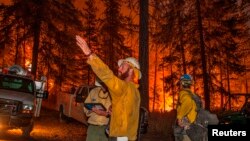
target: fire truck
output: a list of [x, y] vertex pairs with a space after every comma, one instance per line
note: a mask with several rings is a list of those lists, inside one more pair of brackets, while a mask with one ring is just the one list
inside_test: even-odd
[[40, 113], [41, 103], [42, 105], [42, 99], [48, 98], [48, 93], [45, 89], [46, 82], [46, 78], [42, 76], [41, 80], [36, 81], [32, 79], [30, 72], [24, 69], [18, 65], [13, 65], [12, 67], [0, 69], [0, 130], [4, 130], [13, 129], [17, 128], [22, 130], [22, 136], [29, 136], [33, 128], [34, 122], [34, 117], [38, 117]]

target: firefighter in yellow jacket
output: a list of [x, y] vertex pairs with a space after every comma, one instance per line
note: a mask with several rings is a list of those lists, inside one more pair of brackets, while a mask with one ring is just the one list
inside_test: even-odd
[[184, 74], [180, 79], [180, 89], [177, 108], [177, 124], [180, 129], [184, 129], [183, 132], [182, 132], [175, 134], [175, 140], [178, 141], [190, 141], [190, 139], [187, 135], [185, 131], [190, 128], [190, 125], [195, 122], [196, 116], [197, 115], [196, 108], [196, 104], [191, 95], [189, 95], [193, 93], [192, 92], [190, 88], [192, 84], [192, 78], [190, 75], [186, 74]]
[[84, 39], [83, 40], [80, 36], [76, 36], [76, 41], [77, 45], [81, 48], [83, 52], [88, 58], [87, 62], [92, 68], [95, 73], [105, 84], [107, 86], [111, 96], [112, 102], [112, 110], [110, 123], [109, 136], [112, 137], [112, 140], [133, 141], [137, 140], [137, 135], [139, 120], [140, 97], [138, 81], [141, 77], [140, 66], [138, 62], [135, 58], [131, 57], [124, 59], [118, 60], [118, 77], [114, 75], [114, 74], [109, 68], [106, 64], [104, 64], [102, 60], [93, 53], [91, 51]]

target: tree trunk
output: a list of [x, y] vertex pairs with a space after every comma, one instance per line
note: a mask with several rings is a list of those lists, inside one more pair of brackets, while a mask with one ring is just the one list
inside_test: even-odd
[[2, 68], [6, 67], [5, 64], [6, 66], [5, 57], [5, 43], [4, 43], [1, 48], [0, 54], [2, 57]]
[[174, 104], [175, 100], [175, 94], [174, 87], [173, 74], [173, 69], [172, 56], [172, 44], [170, 47], [170, 52], [169, 50], [170, 56], [170, 60], [171, 58], [170, 63], [170, 67], [171, 81], [171, 90], [172, 94], [173, 98], [172, 96], [173, 100], [172, 98], [173, 102], [173, 110], [175, 107], [175, 102]]
[[17, 57], [19, 57], [18, 53], [19, 54], [18, 44], [19, 38], [19, 31], [17, 27], [16, 30], [16, 44], [15, 57], [15, 64], [19, 64], [21, 62], [17, 62], [21, 60]]
[[153, 110], [152, 108], [153, 112], [155, 109], [155, 105], [157, 94], [157, 76], [158, 78], [157, 73], [158, 59], [157, 55], [158, 57], [158, 47], [156, 46], [155, 58], [156, 58], [154, 65], [155, 65], [154, 76], [154, 80], [153, 95]]
[[164, 74], [165, 68], [164, 70], [165, 65], [164, 67], [165, 62], [163, 60], [163, 65], [162, 69], [163, 73], [162, 72], [163, 84], [162, 82], [163, 88], [163, 100], [164, 104], [163, 102], [164, 109], [163, 107], [164, 113], [166, 109], [164, 108], [166, 107], [165, 104], [166, 99], [165, 94], [165, 82], [164, 77], [165, 79], [165, 72]]
[[[24, 67], [25, 66], [26, 68], [25, 64], [26, 66], [26, 54], [25, 56], [26, 52], [26, 46], [25, 48], [26, 41], [23, 41], [21, 44], [22, 49], [22, 53], [23, 57], [22, 55], [22, 61], [21, 61]], [[24, 30], [23, 36], [25, 33], [25, 26], [23, 30]], [[31, 65], [29, 64], [27, 64], [27, 65]]]
[[[23, 54], [22, 58], [22, 62], [25, 67], [26, 64], [26, 55], [25, 56], [26, 52], [26, 50], [25, 43], [27, 42], [23, 41], [22, 46], [22, 54]], [[27, 65], [31, 65], [29, 64], [27, 64]]]
[[[229, 73], [230, 75], [229, 64], [229, 60], [228, 59], [229, 59], [228, 55], [227, 55], [227, 62], [226, 66], [227, 78], [227, 84], [228, 90], [227, 88], [228, 100], [229, 108], [231, 111], [231, 93], [230, 90], [231, 92], [230, 87], [230, 77]], [[226, 54], [228, 54], [227, 51], [226, 50]]]
[[[183, 33], [184, 35], [182, 28], [182, 23], [180, 18], [178, 20], [178, 26], [180, 34], [180, 40], [178, 45], [179, 45], [181, 51], [182, 63], [183, 69], [183, 73], [186, 74], [187, 73], [186, 64], [185, 51], [183, 43]], [[178, 11], [178, 17], [181, 17], [180, 15], [180, 11]]]
[[148, 69], [148, 57], [149, 59], [148, 50], [148, 4], [149, 0], [140, 0], [140, 21], [139, 26], [140, 24], [139, 35], [139, 60], [141, 67], [142, 77], [140, 81], [140, 85], [139, 89], [141, 94], [141, 105], [147, 108], [148, 110], [149, 106], [149, 92]]
[[221, 99], [221, 107], [223, 110], [224, 106], [223, 108], [224, 104], [224, 98], [223, 94], [224, 96], [223, 91], [223, 76], [222, 63], [220, 59], [220, 85]]
[[34, 77], [35, 80], [36, 78], [37, 65], [38, 59], [38, 52], [39, 48], [40, 36], [40, 32], [41, 28], [40, 30], [41, 23], [38, 17], [38, 20], [35, 22], [34, 27], [34, 37], [33, 46], [32, 61], [32, 68], [31, 72]]
[[198, 26], [200, 41], [200, 53], [202, 64], [203, 81], [204, 88], [205, 102], [205, 108], [208, 110], [210, 110], [210, 97], [209, 86], [208, 82], [209, 84], [208, 78], [207, 69], [205, 48], [203, 34], [203, 30], [201, 14], [200, 7], [200, 0], [196, 0], [196, 6], [198, 22]]

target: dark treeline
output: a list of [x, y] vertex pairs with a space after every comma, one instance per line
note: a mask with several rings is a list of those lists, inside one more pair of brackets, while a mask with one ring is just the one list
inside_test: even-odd
[[[157, 44], [159, 52], [164, 52], [164, 54], [161, 61], [159, 61], [161, 69], [169, 71], [163, 75], [164, 86], [164, 90], [176, 98], [178, 87], [177, 83], [179, 76], [185, 73], [189, 73], [193, 76], [195, 83], [194, 88], [195, 92], [201, 95], [204, 99], [206, 108], [210, 110], [211, 105], [215, 106], [219, 101], [214, 99], [218, 99], [217, 94], [221, 96], [221, 107], [223, 107], [227, 99], [222, 99], [223, 97], [227, 97], [231, 94], [230, 86], [234, 86], [230, 82], [242, 76], [245, 77], [246, 67], [242, 60], [246, 59], [249, 52], [249, 26], [247, 26], [247, 21], [249, 21], [249, 7], [249, 1], [241, 1], [241, 3], [235, 0], [224, 1], [222, 0], [202, 1], [198, 0], [176, 0], [162, 1], [158, 1], [154, 1], [153, 7], [158, 7], [155, 11], [156, 16], [152, 16], [156, 21], [155, 25], [151, 32], [153, 42]], [[230, 101], [228, 106], [231, 106]]]
[[[143, 106], [152, 103], [150, 110], [158, 110], [161, 102], [164, 106], [160, 109], [165, 111], [166, 103], [167, 99], [172, 98], [174, 102], [172, 106], [175, 107], [178, 87], [177, 85], [180, 75], [187, 73], [191, 74], [195, 80], [194, 91], [201, 95], [206, 103], [206, 109], [214, 108], [216, 100], [219, 95], [220, 101], [220, 108], [227, 104], [230, 109], [231, 103], [226, 101], [232, 92], [231, 88], [237, 79], [246, 77], [247, 71], [246, 60], [249, 53], [250, 32], [247, 23], [249, 20], [249, 0], [243, 0], [239, 1], [235, 0], [165, 0], [139, 1], [129, 0], [88, 0], [84, 1], [58, 0], [12, 0], [10, 5], [0, 4], [0, 52], [1, 56], [0, 65], [4, 67], [15, 64], [19, 64], [24, 67], [29, 60], [32, 65], [32, 74], [37, 78], [46, 75], [50, 83], [54, 84], [49, 86], [50, 94], [56, 97], [58, 93], [65, 91], [71, 87], [84, 84], [92, 84], [94, 79], [94, 75], [91, 70], [85, 62], [86, 58], [82, 54], [80, 50], [75, 43], [75, 35], [78, 34], [84, 37], [93, 51], [104, 60], [110, 67], [116, 73], [118, 59], [133, 55], [139, 58], [142, 68], [144, 79], [140, 82], [143, 102]], [[78, 2], [84, 3], [82, 8], [75, 8]], [[249, 93], [247, 89], [249, 83], [245, 88], [244, 92]], [[146, 93], [149, 85], [150, 96]], [[159, 77], [163, 81], [157, 81]]]

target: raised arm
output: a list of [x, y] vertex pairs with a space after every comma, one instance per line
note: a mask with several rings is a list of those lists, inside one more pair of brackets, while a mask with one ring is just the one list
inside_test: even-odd
[[95, 73], [106, 85], [109, 89], [109, 91], [112, 91], [114, 95], [120, 96], [119, 94], [127, 87], [123, 86], [125, 85], [125, 82], [124, 82], [114, 75], [112, 71], [109, 68], [100, 58], [95, 55], [91, 55], [93, 54], [87, 44], [85, 40], [81, 37], [77, 35], [76, 36], [76, 42], [77, 44], [81, 49], [85, 55], [89, 57], [87, 63], [91, 65], [92, 69]]
[[90, 56], [92, 53], [86, 42], [83, 38], [78, 35], [76, 35], [76, 41], [77, 45], [78, 45], [86, 56]]

